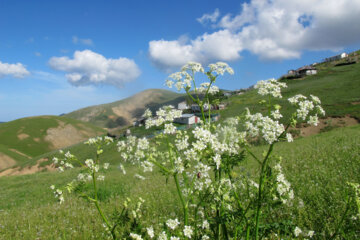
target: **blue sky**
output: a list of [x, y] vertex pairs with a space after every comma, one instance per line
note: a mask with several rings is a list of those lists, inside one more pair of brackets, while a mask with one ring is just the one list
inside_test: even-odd
[[351, 52], [360, 48], [360, 19], [360, 1], [356, 0], [299, 0], [287, 1], [283, 0], [219, 1], [200, 0], [192, 1], [110, 1], [39, 1], [1, 0], [0, 5], [0, 121], [8, 121], [28, 116], [66, 113], [87, 106], [119, 100], [149, 88], [165, 88], [164, 81], [169, 74], [177, 70], [188, 61], [197, 61], [205, 65], [218, 61], [227, 62], [235, 71], [235, 75], [225, 76], [217, 82], [220, 88], [235, 89], [247, 87], [261, 80], [279, 76], [294, 68], [320, 61], [324, 58], [343, 52]]

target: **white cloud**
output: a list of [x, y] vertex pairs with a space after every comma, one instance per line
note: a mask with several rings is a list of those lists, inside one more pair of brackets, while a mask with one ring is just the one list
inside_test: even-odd
[[71, 84], [78, 86], [96, 84], [106, 84], [113, 85], [117, 87], [122, 87], [124, 83], [132, 81], [136, 79], [140, 75], [141, 71], [133, 60], [126, 58], [108, 59], [101, 55], [90, 50], [86, 50], [82, 51], [75, 51], [73, 58], [65, 57], [52, 57], [49, 61], [50, 66], [54, 69], [61, 71], [67, 72], [66, 77]]
[[339, 50], [349, 45], [360, 43], [360, 19], [360, 1], [356, 0], [314, 0], [274, 0], [270, 1], [258, 0], [252, 0], [247, 3], [243, 3], [241, 10], [237, 15], [226, 14], [222, 17], [217, 16], [217, 10], [212, 14], [206, 14], [197, 20], [201, 23], [209, 21], [219, 29], [211, 34], [206, 33], [184, 44], [176, 40], [172, 41], [161, 40], [149, 42], [149, 51], [151, 60], [163, 69], [167, 69], [174, 66], [178, 67], [190, 60], [204, 62], [221, 60], [226, 61], [237, 60], [243, 50], [247, 50], [257, 55], [263, 60], [279, 60], [299, 58], [304, 50]]
[[219, 9], [215, 9], [215, 11], [211, 14], [204, 14], [201, 18], [197, 18], [197, 21], [202, 24], [204, 25], [208, 22], [215, 23], [220, 15]]
[[72, 41], [74, 44], [78, 44], [79, 43], [84, 45], [93, 46], [94, 44], [92, 40], [90, 39], [83, 39], [76, 37], [78, 36], [74, 36], [72, 37]]
[[204, 63], [208, 63], [212, 60], [215, 59], [223, 61], [231, 61], [240, 58], [239, 52], [242, 50], [242, 45], [238, 38], [228, 30], [223, 30], [210, 34], [206, 33], [193, 40], [185, 41], [182, 39], [171, 41], [161, 40], [149, 42], [149, 49], [150, 57], [154, 64], [163, 70], [168, 71], [183, 65], [189, 61], [195, 61]]
[[16, 78], [22, 78], [30, 74], [28, 70], [25, 67], [25, 66], [20, 63], [12, 64], [6, 63], [2, 63], [0, 60], [0, 77], [6, 76], [7, 75], [11, 75]]

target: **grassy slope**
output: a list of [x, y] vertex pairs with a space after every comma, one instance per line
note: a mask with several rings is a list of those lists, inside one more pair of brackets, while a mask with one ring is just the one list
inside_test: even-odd
[[[311, 94], [318, 96], [321, 100], [327, 116], [339, 116], [350, 115], [359, 119], [360, 119], [360, 105], [352, 104], [352, 103], [360, 101], [360, 63], [356, 64], [336, 67], [332, 67], [321, 69], [317, 75], [309, 76], [299, 80], [287, 80], [288, 88], [284, 89], [283, 94], [283, 99], [277, 102], [281, 105], [286, 107], [281, 110], [286, 112], [283, 116], [288, 117], [293, 110], [289, 105], [287, 101], [288, 98], [296, 94], [302, 94], [308, 96]], [[260, 111], [266, 109], [265, 107], [258, 104], [262, 98], [257, 94], [257, 90], [254, 89], [240, 96], [233, 96], [228, 99], [229, 107], [221, 112], [221, 115], [223, 119], [241, 114], [247, 106], [250, 108], [251, 112]]]
[[[50, 142], [46, 141], [47, 131], [50, 128], [55, 128], [59, 126], [59, 121], [63, 122], [66, 125], [70, 124], [75, 128], [91, 135], [97, 135], [93, 133], [104, 133], [103, 129], [91, 125], [80, 121], [63, 117], [53, 116], [40, 116], [38, 117], [24, 118], [1, 124], [0, 127], [0, 151], [3, 152], [18, 161], [22, 162], [29, 159], [8, 149], [14, 149], [31, 157], [37, 156], [53, 150]], [[21, 134], [27, 134], [26, 138], [21, 139]]]
[[[344, 199], [346, 191], [346, 181], [360, 182], [360, 150], [359, 146], [360, 138], [360, 125], [351, 127], [337, 129], [311, 137], [298, 139], [293, 143], [280, 143], [275, 148], [275, 154], [282, 156], [285, 175], [291, 183], [296, 195], [304, 201], [304, 207], [298, 211], [294, 212], [293, 218], [300, 222], [302, 226], [316, 231], [318, 239], [326, 239], [333, 230], [335, 219], [339, 219], [344, 207]], [[0, 178], [0, 186], [2, 186], [2, 193], [0, 197], [0, 239], [12, 239], [16, 238], [29, 239], [39, 238], [44, 239], [51, 239], [57, 236], [61, 239], [85, 239], [100, 239], [102, 230], [100, 219], [95, 211], [93, 206], [80, 199], [73, 197], [66, 204], [58, 205], [52, 195], [49, 185], [53, 184], [57, 185], [66, 183], [76, 176], [78, 169], [62, 173], [41, 173], [29, 175]], [[158, 172], [142, 174], [136, 166], [126, 166], [127, 175], [123, 175], [117, 167], [119, 163], [118, 153], [109, 151], [101, 158], [112, 163], [112, 167], [106, 174], [107, 179], [100, 187], [100, 193], [107, 212], [111, 212], [115, 207], [119, 207], [126, 196], [134, 199], [140, 197], [145, 198], [147, 210], [144, 217], [148, 223], [157, 222], [162, 217], [171, 217], [174, 212], [180, 212], [176, 195], [172, 183], [166, 184], [165, 178]], [[241, 172], [255, 173], [254, 169], [259, 168], [249, 156], [241, 168]], [[146, 181], [137, 180], [132, 177], [136, 173], [140, 173], [147, 177]], [[259, 155], [263, 151], [263, 147], [255, 147], [254, 152]], [[92, 151], [88, 151], [90, 156]]]
[[[153, 110], [157, 109], [163, 105], [168, 105], [170, 104], [175, 105], [184, 100], [183, 94], [179, 94], [171, 91], [160, 89], [148, 89], [131, 97], [111, 103], [88, 107], [70, 113], [65, 116], [83, 121], [87, 121], [93, 124], [101, 127], [112, 128], [126, 126], [132, 124], [132, 118], [140, 118], [147, 107]], [[119, 108], [122, 115], [114, 114], [113, 108]]]

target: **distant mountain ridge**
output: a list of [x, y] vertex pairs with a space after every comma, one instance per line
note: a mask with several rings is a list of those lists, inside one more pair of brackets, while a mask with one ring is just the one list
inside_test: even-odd
[[115, 129], [131, 125], [133, 121], [141, 117], [147, 107], [154, 111], [164, 105], [168, 105], [170, 104], [175, 106], [180, 102], [185, 100], [185, 94], [182, 94], [167, 90], [161, 89], [148, 89], [143, 91], [125, 99], [110, 103], [92, 106], [80, 109], [64, 115], [67, 117], [72, 118], [91, 123], [97, 126], [109, 129]]

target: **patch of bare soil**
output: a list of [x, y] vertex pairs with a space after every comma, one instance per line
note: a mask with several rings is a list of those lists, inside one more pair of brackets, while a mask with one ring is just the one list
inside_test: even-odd
[[0, 152], [0, 170], [3, 169], [9, 168], [10, 167], [16, 164], [16, 161], [10, 157]]
[[23, 175], [37, 173], [35, 172], [40, 172], [45, 170], [48, 171], [52, 171], [56, 170], [55, 165], [53, 164], [42, 167], [40, 167], [40, 165], [43, 161], [44, 162], [49, 160], [47, 158], [43, 158], [39, 160], [38, 160], [36, 164], [36, 165], [28, 167], [22, 168], [19, 167], [8, 169], [4, 171], [0, 172], [0, 177], [3, 176], [4, 176]]
[[303, 125], [299, 128], [292, 129], [292, 131], [299, 131], [299, 136], [301, 136], [305, 137], [317, 134], [323, 131], [327, 131], [338, 127], [352, 126], [353, 125], [359, 124], [359, 121], [355, 118], [348, 116], [344, 116], [346, 117], [329, 117], [325, 119], [319, 119], [319, 124], [316, 126], [311, 126], [307, 124], [301, 124]]
[[68, 124], [68, 125], [61, 124], [56, 128], [49, 128], [47, 131], [47, 135], [45, 138], [45, 140], [51, 143], [51, 148], [55, 150], [56, 149], [62, 148], [78, 143], [87, 139], [88, 139], [89, 135], [87, 134], [83, 134], [83, 132], [82, 131], [77, 129], [73, 126]]
[[356, 102], [351, 102], [352, 105], [360, 105], [360, 101], [354, 101]]
[[8, 149], [14, 152], [27, 158], [31, 159], [32, 157], [29, 156], [15, 149]]
[[21, 133], [17, 135], [17, 136], [19, 140], [23, 140], [29, 137], [29, 135], [24, 133]]
[[40, 142], [40, 138], [34, 138], [33, 140], [36, 142]]

